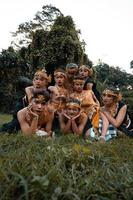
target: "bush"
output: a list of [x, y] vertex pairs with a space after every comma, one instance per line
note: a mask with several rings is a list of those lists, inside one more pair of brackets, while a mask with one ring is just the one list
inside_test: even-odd
[[59, 137], [51, 140], [52, 139], [47, 140], [43, 138], [34, 136], [30, 137], [25, 137], [21, 135], [1, 135], [0, 139], [1, 149], [1, 157], [0, 164], [1, 168], [0, 173], [0, 186], [1, 188], [0, 192], [1, 200], [10, 199], [36, 199], [66, 200], [73, 199], [77, 200], [82, 199], [82, 200], [91, 199], [132, 199], [133, 195], [133, 150], [132, 152], [133, 144], [133, 140], [127, 137], [122, 137], [113, 141], [111, 143], [101, 144], [89, 141], [88, 143], [83, 140], [72, 135]]

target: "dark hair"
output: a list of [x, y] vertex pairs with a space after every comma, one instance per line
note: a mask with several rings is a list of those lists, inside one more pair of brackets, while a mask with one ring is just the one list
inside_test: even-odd
[[99, 102], [101, 101], [100, 93], [99, 92], [96, 87], [96, 84], [92, 78], [87, 78], [86, 82], [85, 80], [84, 88], [82, 89], [86, 90], [86, 87], [88, 83], [93, 83], [92, 90], [94, 93]]
[[80, 105], [81, 104], [80, 100], [73, 98], [69, 98], [68, 102], [66, 103], [76, 103]]
[[66, 66], [66, 68], [72, 68], [70, 67], [78, 68], [78, 65], [75, 63], [68, 63]]
[[86, 82], [85, 80], [84, 88], [83, 88], [85, 91], [88, 83], [93, 83], [93, 89], [95, 87], [96, 89], [96, 82], [95, 84], [92, 78], [87, 78]]
[[64, 73], [65, 75], [65, 70], [61, 68], [57, 68], [56, 70], [55, 68], [54, 74], [58, 72]]
[[118, 95], [120, 92], [116, 87], [112, 86], [109, 86], [106, 88], [105, 89], [109, 90]]
[[74, 76], [74, 80], [81, 80], [85, 81], [83, 77], [80, 76], [82, 75], [77, 74], [79, 75]]
[[122, 96], [119, 90], [116, 88], [112, 86], [110, 86], [106, 88], [103, 92], [108, 90], [113, 92], [115, 94], [113, 95], [112, 93], [112, 96], [115, 102], [116, 101], [117, 102], [122, 100]]
[[48, 91], [43, 89], [34, 89], [33, 92], [33, 98], [37, 98], [39, 94], [40, 95], [41, 95], [45, 97], [46, 102], [50, 99], [50, 95]]

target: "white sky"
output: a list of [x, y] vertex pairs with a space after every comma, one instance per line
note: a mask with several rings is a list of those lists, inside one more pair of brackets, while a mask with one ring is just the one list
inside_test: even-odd
[[15, 32], [17, 29], [19, 24], [23, 23], [27, 21], [32, 20], [37, 11], [41, 11], [43, 5], [51, 4], [60, 9], [60, 10], [65, 16], [70, 15], [73, 19], [76, 25], [76, 28], [81, 30], [82, 39], [84, 39], [86, 43], [86, 52], [91, 60], [95, 63], [100, 59], [111, 66], [118, 66], [122, 69], [126, 70], [127, 72], [131, 72], [130, 67], [130, 61], [133, 60], [133, 55], [132, 51], [133, 47], [133, 0], [70, 0], [0, 0], [0, 24], [1, 28], [0, 33], [0, 49], [7, 49], [10, 44], [11, 40], [11, 36], [10, 32]]

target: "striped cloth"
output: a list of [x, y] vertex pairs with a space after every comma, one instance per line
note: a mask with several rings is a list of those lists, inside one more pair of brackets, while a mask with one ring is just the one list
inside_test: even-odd
[[[117, 129], [111, 124], [110, 123], [105, 137], [106, 142], [107, 141], [108, 141], [113, 138], [117, 136]], [[101, 133], [103, 124], [101, 118], [99, 121], [99, 133]]]

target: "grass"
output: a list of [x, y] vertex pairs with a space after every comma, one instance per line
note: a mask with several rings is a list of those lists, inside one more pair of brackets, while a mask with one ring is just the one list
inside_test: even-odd
[[5, 123], [8, 122], [12, 119], [12, 115], [8, 114], [1, 114], [0, 112], [0, 126]]
[[103, 144], [91, 141], [86, 142], [81, 138], [74, 137], [73, 135], [63, 136], [56, 138], [47, 140], [41, 137], [31, 136], [33, 137], [25, 137], [20, 134], [14, 135], [2, 134], [0, 137], [0, 182], [0, 199], [3, 200], [17, 199], [22, 200], [36, 199], [43, 200], [84, 200], [104, 200], [115, 199], [122, 200], [133, 199], [133, 139], [126, 137], [121, 137], [116, 139], [109, 143]]
[[51, 140], [46, 140], [42, 138], [34, 137], [24, 137], [21, 135], [2, 135], [0, 139], [1, 147], [1, 159], [0, 163], [1, 169], [0, 175], [1, 185], [1, 199], [132, 199], [133, 191], [133, 153], [132, 149], [133, 145], [133, 140], [128, 138], [123, 138], [117, 139], [111, 143], [108, 143], [104, 145], [93, 142], [87, 143], [81, 139], [70, 136], [62, 137]]

